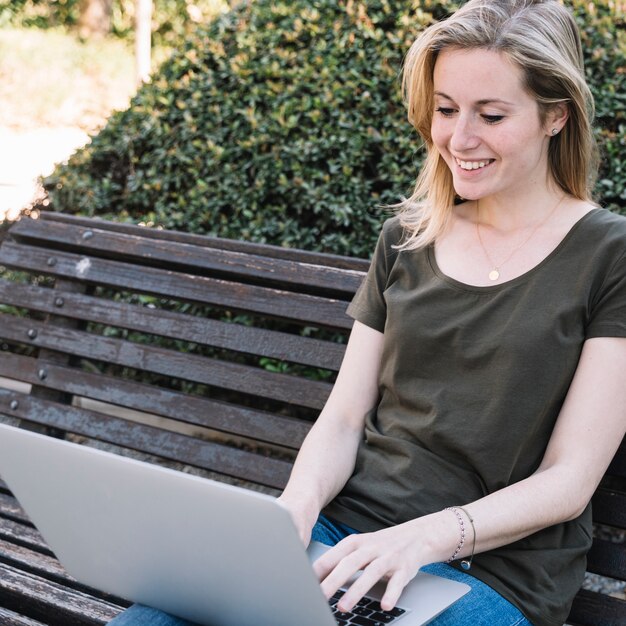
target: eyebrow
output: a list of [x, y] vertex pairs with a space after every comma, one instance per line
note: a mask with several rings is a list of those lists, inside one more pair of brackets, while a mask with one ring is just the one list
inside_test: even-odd
[[[512, 102], [497, 98], [486, 98], [478, 100], [476, 104], [481, 105], [494, 104], [502, 104], [510, 106], [515, 106]], [[454, 102], [454, 99], [443, 92], [435, 91], [434, 94], [435, 96], [439, 96]]]

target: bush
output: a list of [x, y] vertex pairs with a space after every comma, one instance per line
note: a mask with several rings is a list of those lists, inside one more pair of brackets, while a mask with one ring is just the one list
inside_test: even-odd
[[[258, 0], [242, 5], [194, 33], [179, 52], [163, 65], [153, 83], [141, 89], [128, 110], [115, 115], [93, 141], [44, 182], [54, 209], [169, 228], [368, 257], [385, 213], [381, 206], [396, 202], [411, 190], [421, 158], [417, 136], [407, 122], [399, 91], [399, 74], [404, 54], [421, 28], [455, 9], [457, 4], [448, 1], [380, 0]], [[572, 3], [583, 31], [589, 78], [598, 102], [598, 136], [606, 156], [597, 188], [604, 202], [615, 209], [626, 201], [625, 144], [626, 45], [623, 27], [608, 4], [576, 1]]]

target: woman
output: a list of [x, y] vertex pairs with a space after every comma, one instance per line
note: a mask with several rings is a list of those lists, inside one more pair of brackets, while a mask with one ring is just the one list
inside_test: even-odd
[[[596, 162], [591, 129], [592, 99], [584, 78], [580, 42], [573, 19], [557, 0], [471, 0], [448, 19], [428, 28], [408, 53], [403, 82], [411, 122], [424, 139], [428, 155], [413, 196], [402, 205], [398, 216], [385, 222], [368, 275], [348, 310], [356, 320], [338, 378], [327, 404], [304, 443], [280, 501], [290, 511], [304, 543], [312, 537], [336, 545], [313, 565], [328, 598], [360, 569], [364, 573], [350, 586], [337, 607], [347, 611], [380, 579], [386, 580], [383, 609], [394, 608], [402, 590], [419, 569], [467, 582], [473, 589], [433, 622], [438, 626], [467, 624], [561, 626], [582, 580], [591, 536], [589, 500], [626, 430], [624, 371], [626, 367], [626, 219], [596, 207], [589, 198]], [[141, 623], [143, 609], [136, 609], [118, 619], [120, 624]]]

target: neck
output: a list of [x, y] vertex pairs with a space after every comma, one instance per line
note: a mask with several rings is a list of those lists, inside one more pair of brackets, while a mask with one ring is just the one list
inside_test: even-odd
[[530, 190], [518, 199], [510, 197], [500, 198], [493, 196], [482, 198], [475, 201], [476, 217], [482, 225], [504, 233], [511, 232], [531, 227], [545, 219], [551, 213], [566, 194], [559, 188], [554, 187], [549, 189], [535, 190]]

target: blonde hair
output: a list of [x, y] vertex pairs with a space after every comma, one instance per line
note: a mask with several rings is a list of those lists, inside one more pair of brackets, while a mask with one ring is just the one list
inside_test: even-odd
[[413, 249], [432, 244], [445, 230], [456, 199], [451, 172], [432, 141], [431, 128], [434, 106], [433, 72], [438, 53], [446, 48], [469, 49], [484, 49], [501, 52], [521, 69], [526, 90], [538, 101], [541, 122], [556, 103], [566, 103], [569, 115], [565, 126], [559, 134], [550, 139], [548, 158], [550, 172], [554, 180], [563, 191], [579, 199], [589, 200], [597, 172], [598, 156], [591, 125], [594, 113], [593, 97], [585, 80], [581, 42], [575, 20], [557, 0], [471, 0], [450, 17], [427, 28], [412, 45], [407, 55], [403, 69], [402, 88], [409, 120], [423, 138], [427, 151], [426, 158], [411, 196], [398, 205], [400, 220], [407, 234], [401, 248]]

